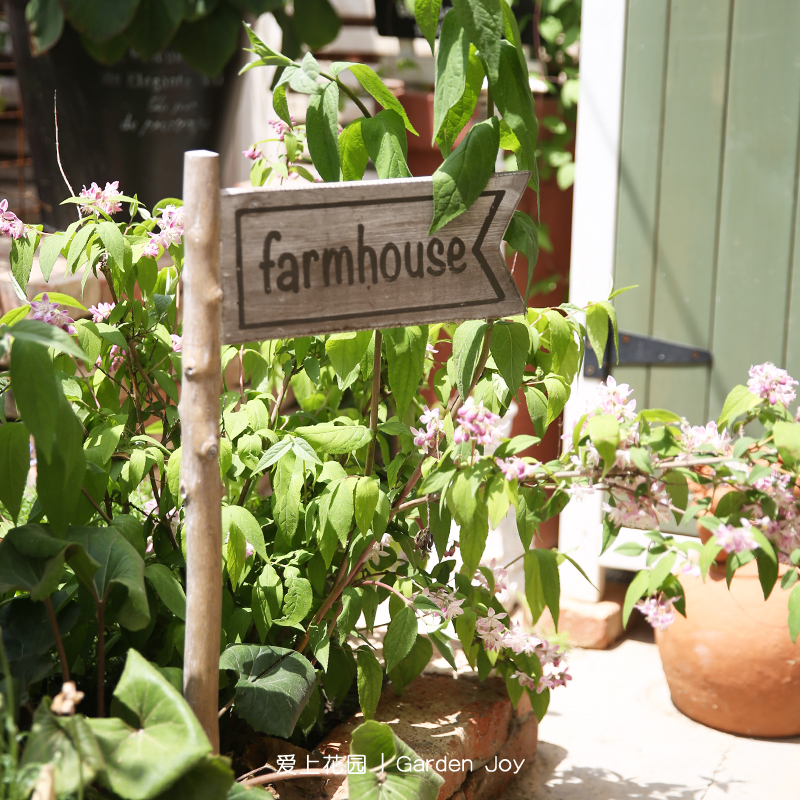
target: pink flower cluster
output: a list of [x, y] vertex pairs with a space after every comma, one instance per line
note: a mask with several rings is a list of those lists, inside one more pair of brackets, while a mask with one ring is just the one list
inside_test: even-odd
[[391, 545], [391, 534], [384, 534], [381, 540], [373, 542], [370, 552], [369, 559], [374, 566], [378, 566], [380, 559], [391, 554], [390, 544]]
[[[523, 632], [517, 624], [508, 629], [498, 620], [506, 614], [492, 616], [493, 621], [490, 627], [488, 637], [492, 646], [487, 645], [487, 637], [481, 635], [479, 626], [483, 620], [477, 620], [476, 630], [483, 640], [487, 650], [507, 648], [517, 655], [523, 654], [536, 655], [542, 667], [543, 673], [538, 682], [523, 673], [517, 672], [513, 675], [521, 685], [541, 693], [546, 688], [552, 689], [562, 686], [566, 686], [568, 681], [572, 679], [568, 672], [568, 667], [564, 660], [564, 651], [559, 647], [534, 634]], [[488, 611], [492, 615], [492, 608]]]
[[744, 519], [741, 521], [742, 527], [737, 528], [732, 525], [721, 524], [715, 531], [715, 538], [716, 544], [723, 548], [727, 553], [738, 553], [756, 548], [757, 544], [752, 534], [750, 522]]
[[273, 118], [268, 121], [268, 123], [278, 134], [280, 141], [284, 140], [285, 133], [290, 131], [295, 125], [295, 119], [292, 114], [290, 116], [291, 126], [286, 124], [284, 121], [278, 118]]
[[486, 650], [493, 652], [499, 652], [504, 646], [504, 634], [507, 628], [501, 620], [507, 616], [505, 612], [497, 614], [493, 608], [489, 608], [486, 617], [476, 620], [476, 632], [483, 642]]
[[89, 307], [89, 311], [92, 315], [93, 322], [97, 323], [102, 322], [110, 317], [111, 313], [115, 307], [116, 303], [104, 303], [102, 302], [97, 305], [93, 305]]
[[420, 417], [420, 422], [426, 427], [417, 429], [412, 427], [411, 430], [414, 435], [414, 445], [423, 449], [424, 452], [429, 453], [434, 449], [438, 458], [438, 443], [444, 431], [442, 422], [439, 418], [440, 410], [438, 408], [431, 410], [427, 405], [423, 405], [423, 413]]
[[779, 368], [769, 362], [760, 365], [752, 366], [749, 371], [748, 390], [761, 398], [767, 399], [772, 406], [779, 402], [787, 408], [797, 395], [793, 386], [800, 384], [790, 376], [787, 371]]
[[158, 258], [160, 248], [166, 249], [172, 244], [179, 244], [184, 232], [184, 210], [182, 206], [167, 205], [163, 209], [161, 215], [157, 220], [159, 232], [149, 234], [151, 238], [143, 251], [143, 255], [154, 258]]
[[182, 337], [176, 334], [171, 334], [172, 352], [182, 352]]
[[62, 329], [71, 335], [75, 334], [74, 320], [67, 313], [60, 309], [57, 303], [51, 303], [47, 293], [43, 293], [41, 301], [31, 301], [30, 305], [33, 312], [32, 319], [41, 321]]
[[682, 437], [680, 444], [684, 452], [688, 455], [699, 450], [712, 450], [716, 452], [726, 453], [730, 451], [731, 445], [731, 438], [726, 429], [719, 431], [715, 422], [711, 421], [705, 426], [691, 426], [685, 419], [681, 425]]
[[791, 487], [791, 475], [781, 472], [779, 465], [774, 464], [770, 475], [755, 481], [753, 487], [766, 494], [775, 504], [777, 511], [774, 519], [764, 513], [761, 504], [744, 508], [752, 518], [754, 523], [777, 548], [779, 560], [783, 563], [790, 563], [790, 555], [796, 549], [800, 548], [800, 515], [798, 511], [798, 499], [794, 494]]
[[105, 188], [101, 189], [94, 181], [88, 189], [84, 185], [79, 196], [91, 202], [81, 206], [81, 211], [85, 213], [95, 213], [98, 209], [107, 214], [112, 215], [120, 211], [122, 207], [120, 200], [119, 182], [115, 181], [111, 183], [107, 182]]
[[439, 607], [441, 616], [446, 623], [465, 612], [460, 606], [465, 602], [465, 598], [457, 599], [455, 590], [448, 593], [446, 589], [440, 589], [431, 593], [430, 588], [426, 588], [420, 593], [431, 600]]
[[[496, 559], [493, 558], [489, 564], [489, 568], [492, 572], [494, 584], [494, 594], [501, 594], [509, 589], [509, 578], [507, 569], [497, 565]], [[486, 577], [481, 570], [476, 570], [475, 579], [485, 588], [489, 591], [489, 583]]]
[[256, 145], [253, 145], [248, 149], [241, 152], [244, 157], [254, 161], [259, 159], [263, 155], [261, 151]]
[[609, 414], [613, 415], [622, 423], [633, 420], [635, 415], [636, 400], [627, 400], [633, 391], [628, 384], [617, 384], [613, 376], [609, 376], [606, 381], [598, 386], [594, 394], [587, 403], [586, 410], [588, 416], [602, 415]]
[[520, 458], [513, 456], [506, 459], [496, 459], [496, 463], [505, 477], [509, 481], [516, 480], [520, 481], [532, 476], [535, 471], [535, 466], [526, 462]]
[[0, 203], [0, 235], [16, 239], [21, 238], [24, 234], [25, 227], [23, 222], [12, 212], [8, 211], [8, 203], [7, 199], [3, 199]]
[[[120, 350], [119, 345], [112, 345], [112, 346], [109, 352], [110, 362], [110, 369], [113, 373], [123, 365], [125, 359], [124, 358], [128, 353], [124, 350]], [[102, 368], [102, 356], [98, 356], [95, 364], [98, 368]]]
[[645, 617], [647, 621], [654, 629], [663, 630], [673, 623], [675, 618], [675, 612], [672, 604], [678, 598], [662, 596], [652, 596], [638, 602], [635, 606]]
[[648, 530], [655, 529], [671, 520], [670, 500], [663, 482], [658, 480], [652, 480], [645, 491], [637, 494], [637, 489], [649, 480], [643, 476], [635, 476], [627, 481], [625, 485], [615, 485], [609, 490], [615, 501], [615, 506], [603, 503], [603, 511], [607, 513], [613, 524], [617, 526]]
[[457, 444], [464, 443], [472, 440], [477, 444], [486, 446], [494, 444], [497, 434], [495, 427], [500, 421], [500, 417], [484, 407], [482, 403], [475, 404], [474, 398], [469, 397], [462, 407], [457, 411], [458, 425], [455, 431], [453, 441]]

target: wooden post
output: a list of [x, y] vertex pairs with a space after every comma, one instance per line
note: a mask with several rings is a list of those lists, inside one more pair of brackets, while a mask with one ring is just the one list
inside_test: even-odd
[[184, 232], [182, 390], [179, 408], [182, 428], [182, 456], [180, 490], [184, 501], [187, 566], [187, 595], [183, 684], [184, 694], [211, 742], [215, 754], [219, 752], [218, 699], [222, 593], [222, 542], [221, 503], [223, 491], [219, 468], [219, 417], [222, 386], [220, 347], [220, 316], [222, 295], [219, 270], [220, 229], [219, 155], [208, 151], [185, 152], [183, 189], [185, 222]]

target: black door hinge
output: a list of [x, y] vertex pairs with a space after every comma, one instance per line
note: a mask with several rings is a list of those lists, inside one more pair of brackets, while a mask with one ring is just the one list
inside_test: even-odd
[[587, 342], [585, 352], [583, 376], [605, 380], [614, 364], [625, 365], [692, 365], [711, 364], [712, 356], [710, 351], [631, 333], [619, 331], [619, 344], [618, 359], [614, 358], [614, 343], [613, 334], [610, 330], [602, 364], [598, 364], [596, 355]]

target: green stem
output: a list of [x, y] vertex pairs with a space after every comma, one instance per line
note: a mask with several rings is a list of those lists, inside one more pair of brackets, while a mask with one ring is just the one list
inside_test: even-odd
[[63, 643], [50, 597], [46, 596], [43, 601], [46, 608], [51, 627], [55, 638], [62, 673], [63, 683], [70, 682], [70, 677], [67, 658]]
[[372, 118], [372, 115], [353, 91], [348, 87], [337, 77], [332, 76], [325, 73], [319, 73], [322, 77], [336, 83], [343, 92], [352, 100], [353, 100], [364, 116], [368, 118]]
[[370, 429], [372, 433], [372, 438], [368, 446], [364, 473], [366, 477], [371, 477], [373, 470], [377, 438], [378, 412], [380, 397], [382, 335], [380, 331], [375, 331], [375, 338], [372, 387], [370, 415]]

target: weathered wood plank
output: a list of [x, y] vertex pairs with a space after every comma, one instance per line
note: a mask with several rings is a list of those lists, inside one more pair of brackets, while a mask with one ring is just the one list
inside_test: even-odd
[[[787, 299], [791, 273], [800, 114], [800, 5], [796, 0], [772, 0], [767, 9], [761, 0], [736, 0], [730, 63], [729, 92], [720, 227], [713, 343], [715, 361], [710, 392], [709, 414], [716, 417], [731, 386], [746, 381], [748, 367], [768, 360], [784, 366]], [[796, 353], [798, 328], [795, 322], [793, 339], [788, 340]]]
[[[722, 143], [726, 94], [731, 0], [671, 0], [658, 231], [653, 322], [652, 332], [655, 337], [705, 348], [710, 342], [710, 313], [713, 291]], [[649, 402], [680, 412], [696, 424], [705, 419], [708, 370], [700, 367], [661, 367], [651, 369]]]
[[[620, 326], [632, 332], [651, 336], [651, 307], [660, 176], [662, 119], [669, 11], [669, 0], [631, 0], [628, 4], [621, 137], [616, 250], [614, 283], [617, 288], [633, 285], [639, 286], [615, 299]], [[647, 394], [649, 366], [618, 366], [612, 370], [617, 381], [630, 384], [640, 407], [649, 405]]]
[[522, 314], [525, 307], [499, 249], [505, 229], [528, 181], [527, 172], [495, 174], [474, 205], [431, 237], [427, 235], [433, 211], [431, 178], [324, 184], [270, 190], [223, 190], [221, 208], [222, 339], [227, 343], [350, 330], [386, 328], [431, 322]]

